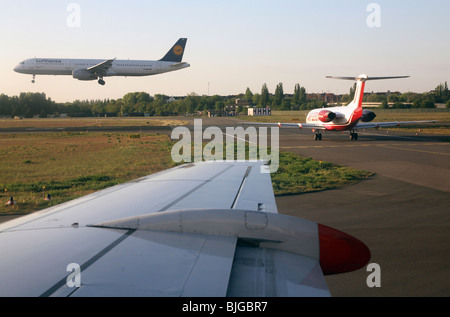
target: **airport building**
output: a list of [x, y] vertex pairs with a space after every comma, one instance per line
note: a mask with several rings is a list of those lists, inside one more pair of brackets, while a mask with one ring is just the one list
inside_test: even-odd
[[270, 107], [262, 108], [258, 108], [252, 107], [254, 108], [248, 108], [248, 116], [260, 116], [271, 115], [271, 109]]

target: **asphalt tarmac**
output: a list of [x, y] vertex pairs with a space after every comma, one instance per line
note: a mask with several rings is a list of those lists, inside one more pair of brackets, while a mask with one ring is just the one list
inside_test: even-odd
[[366, 170], [375, 173], [373, 177], [358, 184], [339, 189], [301, 195], [277, 197], [278, 212], [309, 219], [335, 228], [355, 236], [369, 247], [372, 256], [369, 263], [379, 264], [380, 287], [369, 287], [367, 281], [374, 281], [374, 270], [361, 269], [354, 272], [326, 277], [332, 296], [348, 296], [445, 297], [450, 295], [450, 142], [439, 136], [407, 134], [373, 130], [359, 133], [359, 141], [350, 141], [347, 133], [326, 133], [322, 141], [314, 141], [312, 131], [301, 131], [297, 129], [280, 129], [280, 149], [296, 153], [319, 160], [332, 162], [337, 164]]
[[[331, 294], [338, 297], [450, 297], [450, 145], [449, 137], [374, 130], [360, 131], [358, 141], [351, 141], [346, 133], [324, 133], [322, 141], [315, 141], [310, 130], [280, 129], [280, 149], [316, 159], [374, 172], [374, 176], [358, 184], [339, 189], [306, 194], [275, 197], [279, 212], [312, 220], [348, 233], [363, 241], [369, 247], [372, 256], [370, 262], [378, 264], [379, 270], [375, 271], [364, 268], [353, 272], [326, 277]], [[202, 120], [203, 128], [213, 125], [222, 129], [238, 124], [238, 119], [210, 118]], [[374, 273], [379, 273], [380, 286], [369, 287], [367, 282], [373, 281]], [[164, 128], [157, 132], [170, 134], [170, 129]]]
[[[371, 266], [349, 273], [327, 276], [326, 280], [332, 296], [345, 297], [450, 297], [450, 137], [372, 129], [360, 131], [358, 141], [350, 140], [348, 132], [324, 132], [322, 141], [315, 141], [313, 131], [294, 128], [280, 128], [279, 133], [280, 150], [292, 152], [321, 161], [329, 161], [339, 165], [362, 169], [375, 173], [372, 177], [355, 185], [333, 190], [304, 194], [275, 197], [280, 213], [309, 219], [351, 234], [365, 243], [371, 251], [370, 264], [378, 264], [375, 270]], [[214, 125], [224, 129], [237, 123], [238, 119], [214, 119], [203, 120], [203, 126]], [[372, 285], [379, 280], [379, 285]]]

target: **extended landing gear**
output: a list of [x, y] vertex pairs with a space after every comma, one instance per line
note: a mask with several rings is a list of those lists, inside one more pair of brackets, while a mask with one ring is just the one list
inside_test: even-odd
[[356, 130], [351, 130], [350, 133], [350, 140], [356, 140], [354, 141], [358, 140], [358, 133], [354, 131]]
[[98, 81], [99, 84], [103, 86], [104, 84], [105, 86], [105, 82], [101, 77]]
[[319, 132], [315, 132], [314, 140], [316, 141], [320, 140], [318, 141], [322, 140], [322, 134]]
[[33, 74], [33, 78], [31, 82], [34, 84], [35, 82], [35, 76], [37, 75]]

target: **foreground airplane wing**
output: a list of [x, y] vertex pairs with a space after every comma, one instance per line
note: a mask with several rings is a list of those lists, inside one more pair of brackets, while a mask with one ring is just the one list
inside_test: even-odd
[[269, 173], [260, 173], [262, 162], [203, 162], [180, 166], [107, 189], [0, 225], [0, 296], [218, 296], [330, 296], [324, 275], [354, 270], [364, 266], [370, 258], [370, 252], [362, 242], [341, 232], [307, 220], [278, 214]]

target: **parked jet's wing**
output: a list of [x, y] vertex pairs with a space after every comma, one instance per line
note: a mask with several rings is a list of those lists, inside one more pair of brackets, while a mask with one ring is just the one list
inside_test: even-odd
[[108, 71], [112, 66], [113, 61], [114, 63], [115, 58], [113, 59], [106, 60], [98, 64], [88, 68], [86, 69], [94, 73], [100, 77], [106, 76], [106, 75]]
[[[307, 220], [278, 214], [269, 173], [261, 173], [262, 162], [204, 162], [183, 165], [107, 189], [0, 225], [0, 296], [248, 296], [330, 296], [323, 274], [354, 270], [366, 264], [370, 255], [368, 249], [359, 241], [335, 230]], [[346, 250], [339, 256], [340, 249]]]
[[254, 122], [240, 122], [240, 124], [245, 125], [259, 125], [276, 126], [286, 128], [319, 128], [323, 129], [324, 127], [323, 125], [311, 123], [280, 123], [282, 122], [274, 123]]
[[406, 124], [415, 124], [430, 123], [434, 123], [438, 122], [435, 120], [431, 120], [433, 121], [406, 121], [386, 122], [360, 122], [354, 127], [357, 129], [372, 128], [387, 127], [398, 126]]

